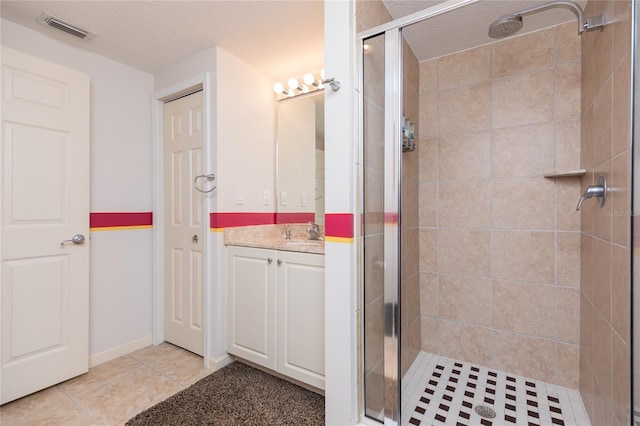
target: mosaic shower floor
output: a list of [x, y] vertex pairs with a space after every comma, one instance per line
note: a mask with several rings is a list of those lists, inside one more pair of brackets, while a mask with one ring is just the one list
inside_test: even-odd
[[[423, 352], [421, 351], [402, 381], [402, 426], [418, 425], [427, 426], [469, 426], [474, 425], [495, 426], [501, 425], [551, 426], [555, 425], [578, 426], [588, 426], [590, 423], [578, 391], [477, 365]], [[476, 411], [476, 407], [488, 407], [496, 414], [494, 418], [481, 417]]]

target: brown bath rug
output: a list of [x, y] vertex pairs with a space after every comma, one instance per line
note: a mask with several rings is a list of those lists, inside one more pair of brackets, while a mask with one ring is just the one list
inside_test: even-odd
[[325, 408], [324, 397], [301, 387], [238, 362], [234, 363], [215, 372], [182, 391], [135, 416], [126, 423], [127, 426], [150, 425], [268, 425], [325, 425]]

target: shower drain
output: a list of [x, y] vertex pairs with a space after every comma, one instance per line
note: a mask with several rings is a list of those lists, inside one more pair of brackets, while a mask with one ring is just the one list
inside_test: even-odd
[[474, 407], [475, 412], [483, 418], [492, 419], [496, 417], [496, 414], [494, 410], [486, 406], [482, 405]]

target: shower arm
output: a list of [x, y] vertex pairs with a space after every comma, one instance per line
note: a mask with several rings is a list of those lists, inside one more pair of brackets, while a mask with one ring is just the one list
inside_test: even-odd
[[515, 16], [523, 16], [553, 8], [563, 8], [573, 12], [578, 20], [578, 34], [581, 34], [585, 31], [603, 30], [605, 25], [605, 14], [589, 18], [585, 22], [584, 13], [581, 7], [573, 1], [561, 0], [554, 1], [541, 5], [529, 8], [513, 14]]

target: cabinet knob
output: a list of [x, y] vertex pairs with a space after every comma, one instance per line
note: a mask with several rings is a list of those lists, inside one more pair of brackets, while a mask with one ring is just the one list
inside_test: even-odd
[[281, 265], [283, 261], [280, 259], [278, 259], [277, 262], [278, 265]]
[[267, 260], [270, 265], [273, 261], [273, 258], [269, 257]]

